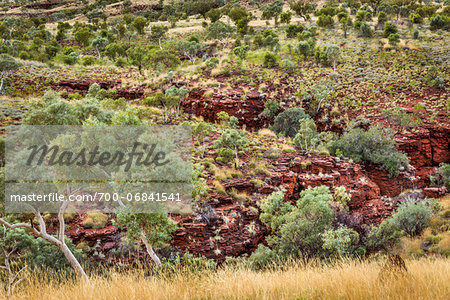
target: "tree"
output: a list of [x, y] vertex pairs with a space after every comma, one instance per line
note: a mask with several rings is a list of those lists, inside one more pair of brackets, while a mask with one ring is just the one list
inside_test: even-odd
[[203, 158], [205, 150], [205, 144], [204, 146], [205, 138], [210, 134], [211, 130], [211, 125], [205, 122], [201, 121], [192, 127], [192, 132], [195, 137], [196, 137], [200, 145], [201, 153], [201, 158]]
[[309, 15], [313, 12], [314, 8], [313, 3], [308, 0], [303, 0], [295, 1], [293, 0], [288, 2], [291, 9], [292, 10], [299, 16], [303, 18], [305, 21], [311, 18]]
[[286, 258], [291, 257], [295, 258], [300, 257], [321, 257], [324, 251], [323, 246], [324, 245], [323, 234], [332, 228], [332, 222], [335, 217], [333, 210], [329, 204], [333, 199], [328, 187], [322, 186], [313, 188], [309, 187], [305, 190], [301, 192], [300, 197], [295, 206], [288, 202], [283, 201], [285, 196], [283, 192], [274, 192], [266, 198], [261, 200], [259, 205], [262, 212], [260, 216], [261, 221], [271, 230], [272, 234], [268, 237], [267, 242], [278, 255]]
[[131, 26], [135, 29], [138, 34], [144, 34], [144, 30], [148, 23], [147, 19], [141, 16], [136, 18], [135, 18], [131, 24]]
[[3, 225], [3, 229], [0, 233], [0, 250], [4, 253], [0, 254], [0, 258], [3, 255], [4, 261], [3, 265], [0, 264], [0, 270], [4, 270], [7, 274], [8, 281], [6, 287], [6, 293], [7, 297], [11, 296], [14, 292], [16, 286], [21, 282], [26, 279], [26, 275], [20, 278], [20, 274], [28, 267], [25, 262], [23, 268], [17, 261], [15, 265], [12, 260], [15, 258], [20, 259], [17, 254], [18, 251], [20, 251], [19, 246], [23, 246], [29, 244], [30, 240], [33, 238], [25, 233], [22, 233], [21, 237], [27, 238], [27, 242], [15, 239], [11, 243], [11, 237], [16, 238], [13, 235], [19, 231], [17, 228], [13, 234], [13, 230], [9, 230]]
[[275, 24], [276, 27], [278, 24], [278, 19], [283, 10], [284, 1], [280, 0], [276, 0], [270, 4], [263, 7], [262, 8], [263, 13], [261, 18], [269, 20], [273, 17]]
[[344, 38], [347, 38], [347, 34], [349, 30], [352, 26], [353, 25], [351, 17], [347, 16], [344, 17], [340, 19], [341, 27], [344, 33]]
[[178, 117], [181, 103], [189, 94], [188, 90], [185, 88], [178, 88], [175, 86], [171, 86], [170, 88], [165, 91], [165, 95], [168, 96], [177, 97], [178, 101], [178, 102], [175, 106], [176, 117]]
[[313, 119], [302, 119], [298, 122], [300, 123], [299, 129], [294, 139], [294, 143], [307, 153], [316, 148], [320, 141], [317, 131], [317, 128]]
[[215, 148], [227, 148], [233, 151], [234, 152], [237, 166], [241, 165], [240, 164], [239, 162], [238, 151], [244, 147], [247, 143], [247, 141], [244, 134], [240, 131], [235, 129], [226, 129], [222, 134], [220, 138], [214, 143]]
[[171, 110], [178, 105], [179, 101], [179, 97], [178, 96], [174, 96], [170, 94], [167, 95], [161, 92], [158, 92], [153, 95], [148, 97], [143, 100], [144, 104], [150, 105], [153, 106], [159, 106], [163, 107], [164, 111], [164, 117], [163, 121], [166, 122], [168, 121]]
[[99, 60], [101, 57], [100, 50], [105, 50], [106, 47], [109, 43], [108, 39], [99, 36], [92, 41], [92, 45], [96, 48], [98, 54]]
[[235, 28], [234, 27], [230, 25], [220, 21], [216, 21], [208, 26], [207, 29], [207, 38], [210, 39], [217, 39], [222, 44], [222, 48], [224, 48], [225, 47], [226, 39], [230, 38], [235, 32]]
[[89, 45], [89, 41], [92, 36], [92, 34], [89, 28], [89, 27], [84, 26], [86, 27], [82, 27], [75, 31], [74, 36], [77, 42], [81, 44], [84, 48], [85, 47]]
[[328, 45], [324, 53], [325, 56], [327, 61], [333, 65], [333, 69], [335, 73], [336, 71], [336, 64], [340, 57], [340, 50], [339, 46], [335, 45]]
[[134, 47], [130, 47], [127, 51], [128, 58], [134, 66], [138, 67], [139, 72], [142, 76], [142, 67], [148, 54], [148, 48], [142, 45], [143, 44], [139, 44]]
[[17, 61], [11, 56], [7, 54], [0, 54], [0, 93], [3, 93], [4, 85], [4, 80], [11, 74], [22, 66], [22, 64]]
[[83, 268], [79, 262], [66, 243], [65, 238], [65, 227], [64, 214], [68, 203], [66, 200], [61, 206], [60, 210], [58, 214], [59, 228], [57, 237], [50, 235], [47, 231], [45, 222], [41, 214], [38, 210], [35, 210], [34, 215], [37, 220], [39, 224], [39, 230], [30, 224], [21, 222], [19, 223], [11, 224], [5, 219], [0, 217], [0, 224], [5, 226], [12, 230], [18, 228], [24, 228], [29, 230], [31, 234], [36, 237], [40, 237], [58, 247], [58, 249], [62, 252], [69, 262], [74, 269], [78, 276], [82, 278], [83, 280], [88, 281], [88, 278]]
[[244, 8], [240, 7], [233, 7], [228, 13], [228, 15], [233, 22], [237, 25], [237, 23], [240, 21], [238, 20], [244, 19], [248, 17], [248, 13], [247, 12]]
[[166, 33], [167, 33], [169, 29], [167, 26], [161, 25], [156, 25], [151, 27], [150, 39], [154, 42], [156, 42], [157, 40], [160, 49], [162, 50], [161, 41], [164, 37]]
[[300, 126], [300, 119], [310, 118], [303, 110], [302, 108], [296, 107], [286, 109], [284, 112], [277, 115], [274, 121], [273, 129], [275, 133], [280, 134], [294, 138], [297, 133]]
[[165, 242], [171, 240], [171, 234], [178, 228], [175, 222], [169, 219], [167, 213], [129, 213], [125, 211], [117, 214], [117, 220], [119, 225], [127, 228], [127, 237], [134, 239], [141, 240], [144, 245], [145, 245], [146, 251], [157, 266], [161, 265], [161, 261], [155, 252], [153, 248], [160, 246]]
[[149, 66], [155, 69], [173, 69], [177, 67], [180, 63], [180, 59], [174, 54], [168, 51], [159, 49], [157, 48], [152, 48], [145, 57], [145, 63]]
[[107, 45], [104, 52], [106, 56], [112, 60], [113, 61], [119, 56], [123, 56], [126, 54], [124, 49], [121, 45], [114, 42]]
[[201, 50], [201, 44], [196, 41], [193, 41], [183, 40], [178, 43], [178, 47], [185, 56], [187, 56], [194, 66], [197, 57], [197, 53]]

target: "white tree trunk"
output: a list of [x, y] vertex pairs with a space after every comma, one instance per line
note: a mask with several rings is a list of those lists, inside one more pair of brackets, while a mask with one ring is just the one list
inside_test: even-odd
[[147, 252], [156, 265], [159, 266], [161, 265], [161, 261], [157, 255], [154, 251], [147, 238], [144, 232], [142, 230], [141, 235], [141, 239], [145, 246]]
[[75, 271], [77, 275], [85, 281], [88, 281], [88, 278], [83, 268], [64, 241], [65, 233], [64, 235], [65, 230], [64, 213], [65, 209], [67, 206], [68, 202], [66, 202], [62, 205], [58, 214], [59, 224], [59, 229], [57, 238], [47, 233], [45, 221], [43, 219], [40, 213], [37, 211], [34, 213], [39, 223], [39, 231], [30, 224], [25, 223], [21, 223], [11, 224], [2, 218], [0, 218], [0, 223], [11, 229], [20, 228], [20, 227], [29, 229], [34, 236], [42, 238], [56, 246], [57, 246], [67, 259]]

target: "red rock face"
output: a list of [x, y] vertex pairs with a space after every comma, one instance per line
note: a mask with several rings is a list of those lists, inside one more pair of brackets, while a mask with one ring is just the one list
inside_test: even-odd
[[207, 121], [214, 122], [217, 120], [217, 114], [222, 111], [226, 112], [231, 116], [236, 116], [239, 120], [239, 125], [244, 125], [249, 129], [256, 129], [268, 126], [272, 121], [272, 119], [262, 115], [265, 101], [260, 96], [259, 91], [253, 91], [247, 94], [246, 94], [241, 90], [232, 90], [225, 94], [221, 94], [214, 92], [211, 97], [203, 96], [208, 89], [202, 88], [198, 88], [195, 90], [190, 91], [189, 96], [182, 104], [185, 112], [201, 116]]
[[407, 154], [411, 161], [411, 165], [415, 167], [416, 171], [415, 175], [419, 177], [417, 185], [422, 188], [429, 185], [429, 176], [435, 173], [434, 169], [440, 165], [441, 163], [450, 162], [450, 124], [440, 124], [438, 125], [426, 124], [416, 132], [410, 132], [397, 137], [396, 141], [399, 150]]
[[98, 83], [102, 89], [111, 89], [116, 88], [118, 97], [122, 97], [128, 100], [140, 98], [144, 96], [144, 90], [141, 88], [120, 88], [121, 80], [85, 80], [87, 81], [79, 80], [64, 80], [53, 83], [52, 86], [54, 89], [61, 88], [68, 89], [74, 91], [78, 91], [84, 94], [88, 91], [90, 86], [94, 83]]
[[215, 209], [215, 218], [206, 219], [209, 223], [196, 221], [192, 218], [175, 218], [178, 224], [181, 228], [175, 232], [171, 244], [181, 251], [188, 251], [197, 256], [204, 256], [208, 258], [214, 259], [219, 262], [223, 262], [226, 256], [238, 256], [247, 253], [251, 253], [257, 248], [258, 244], [264, 241], [267, 231], [263, 224], [259, 221], [258, 212], [236, 204], [222, 206]]
[[365, 168], [368, 177], [375, 183], [376, 183], [380, 190], [380, 194], [385, 196], [392, 197], [399, 195], [403, 190], [408, 189], [413, 189], [418, 186], [418, 182], [413, 176], [413, 172], [400, 172], [396, 177], [390, 177], [386, 170], [382, 169], [378, 166], [369, 165]]

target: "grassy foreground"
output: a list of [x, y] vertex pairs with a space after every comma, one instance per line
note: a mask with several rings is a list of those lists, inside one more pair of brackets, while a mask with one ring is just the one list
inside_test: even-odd
[[[16, 290], [15, 295], [10, 299], [81, 299], [107, 300], [112, 299], [447, 299], [450, 294], [450, 260], [440, 259], [407, 260], [408, 275], [383, 281], [378, 278], [382, 262], [367, 262], [349, 261], [332, 266], [318, 266], [295, 264], [288, 267], [259, 272], [243, 269], [224, 268], [213, 272], [205, 272], [199, 275], [175, 275], [168, 279], [144, 276], [139, 272], [125, 274], [113, 273], [108, 277], [93, 277], [89, 283], [75, 282], [64, 282], [59, 284], [52, 280], [46, 280], [32, 276]], [[0, 293], [0, 298], [5, 298], [5, 294]]]

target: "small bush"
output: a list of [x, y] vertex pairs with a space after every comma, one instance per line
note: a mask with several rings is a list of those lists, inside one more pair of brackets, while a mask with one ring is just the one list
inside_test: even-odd
[[287, 38], [292, 39], [292, 38], [296, 38], [298, 34], [302, 32], [304, 29], [305, 28], [301, 25], [297, 25], [291, 24], [287, 26], [286, 30], [286, 34]]
[[356, 162], [364, 161], [379, 164], [389, 172], [390, 176], [397, 175], [399, 170], [407, 168], [409, 161], [405, 154], [397, 151], [392, 130], [385, 128], [373, 127], [366, 131], [360, 128], [353, 128], [347, 131], [337, 140], [330, 143], [329, 151], [334, 155], [339, 151], [345, 156], [351, 158]]
[[127, 60], [125, 58], [121, 57], [120, 57], [115, 61], [114, 65], [118, 67], [125, 67], [127, 64]]
[[375, 251], [380, 250], [388, 251], [395, 247], [399, 243], [402, 236], [402, 233], [396, 225], [392, 221], [389, 217], [383, 221], [379, 226], [375, 228], [370, 231], [367, 237], [366, 245], [370, 248]]
[[264, 107], [265, 107], [263, 112], [266, 116], [271, 117], [275, 117], [275, 116], [278, 111], [279, 107], [279, 103], [278, 101], [269, 99], [265, 102]]
[[[373, 36], [373, 31], [369, 24], [362, 22], [359, 27], [360, 36], [369, 38]], [[356, 23], [355, 21], [355, 25], [356, 27]]]
[[433, 211], [433, 207], [425, 201], [418, 201], [410, 199], [404, 203], [400, 205], [396, 213], [391, 216], [392, 223], [411, 237], [419, 235], [425, 228], [429, 226], [432, 217]]
[[277, 59], [276, 55], [270, 52], [267, 52], [264, 56], [263, 67], [266, 68], [272, 68], [276, 66], [277, 64]]
[[387, 37], [388, 39], [389, 35], [398, 33], [398, 29], [396, 25], [392, 23], [388, 22], [386, 22], [385, 24], [384, 22], [384, 27], [383, 34], [386, 39]]
[[89, 66], [95, 64], [97, 60], [96, 59], [94, 56], [88, 55], [86, 55], [82, 57], [81, 61], [82, 65], [87, 66]]
[[99, 229], [104, 228], [108, 220], [108, 215], [101, 213], [88, 213], [86, 218], [83, 222], [83, 226], [86, 228]]
[[410, 19], [413, 24], [422, 24], [423, 22], [423, 17], [419, 14], [414, 13], [410, 15]]
[[318, 17], [317, 24], [319, 26], [325, 28], [329, 28], [333, 27], [334, 23], [334, 21], [332, 17], [327, 15], [321, 15]]
[[445, 17], [439, 16], [441, 15], [436, 15], [430, 19], [430, 26], [432, 30], [435, 30], [440, 29], [447, 25], [448, 25], [449, 21], [447, 20], [450, 18], [443, 16]]
[[253, 254], [249, 257], [249, 262], [253, 270], [260, 270], [269, 267], [277, 261], [278, 259], [277, 253], [273, 250], [263, 245], [264, 244], [259, 244], [257, 248]]
[[448, 163], [443, 163], [438, 170], [439, 180], [439, 184], [443, 185], [444, 186], [448, 189], [450, 189], [450, 164]]

